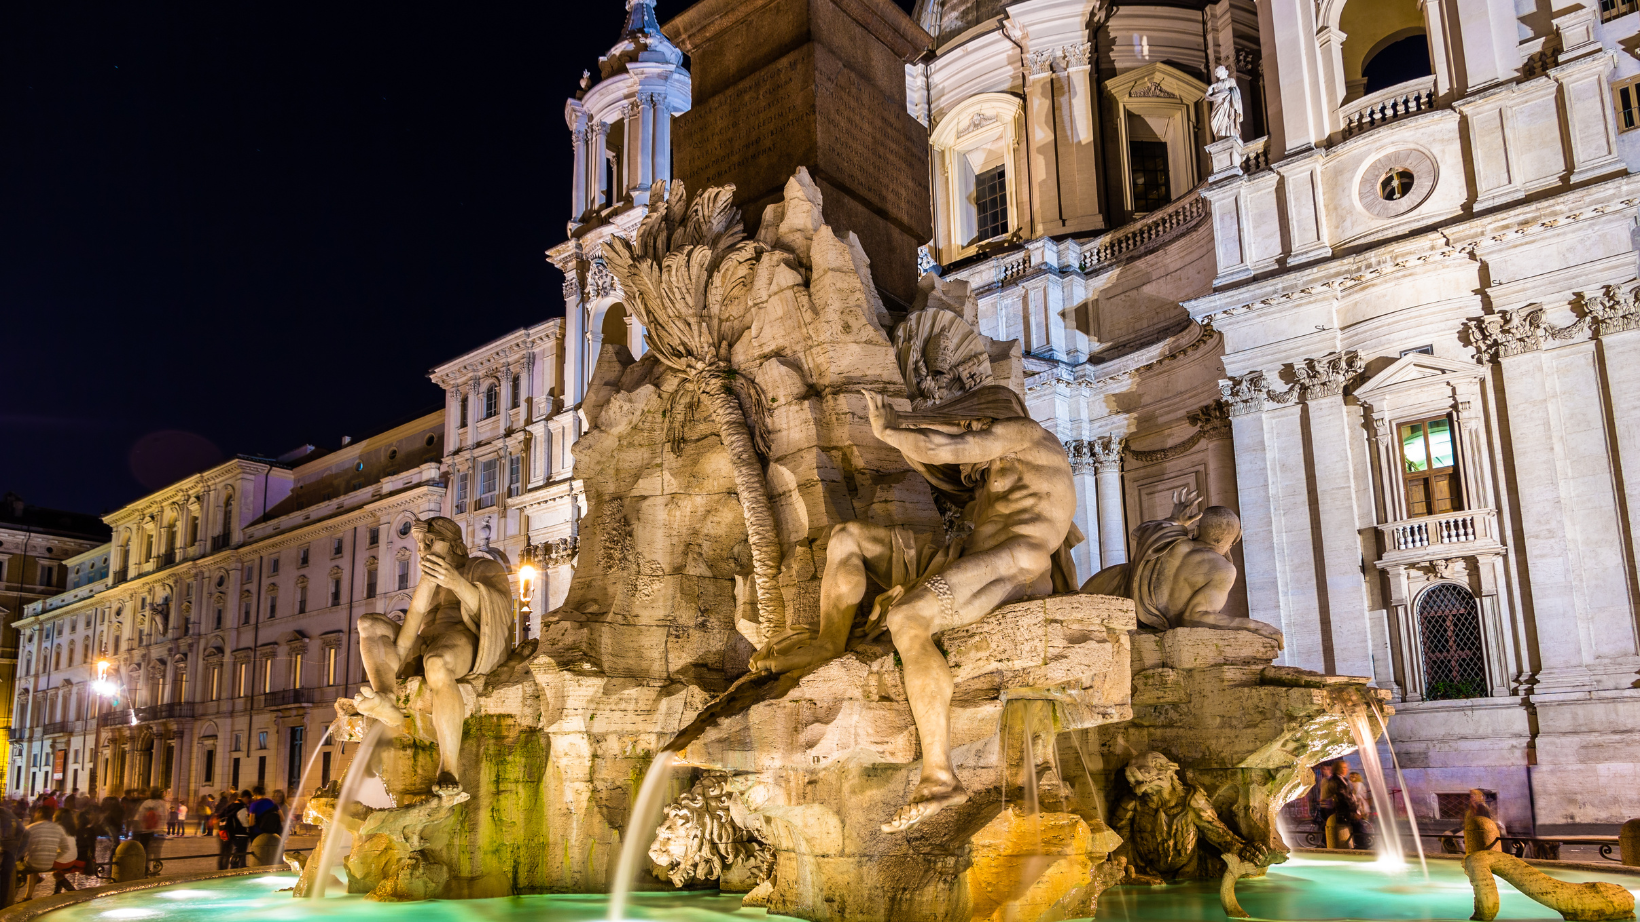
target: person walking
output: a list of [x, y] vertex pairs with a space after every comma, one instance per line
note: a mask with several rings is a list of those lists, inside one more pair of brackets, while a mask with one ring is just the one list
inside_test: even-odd
[[13, 809], [0, 809], [0, 910], [10, 905], [14, 895], [13, 890], [16, 882], [18, 862], [24, 855], [28, 837], [25, 824], [17, 817]]
[[82, 873], [92, 878], [96, 878], [96, 869], [97, 839], [102, 830], [102, 820], [100, 811], [95, 805], [87, 804], [81, 809], [76, 811], [77, 830], [75, 834], [77, 857], [82, 864]]
[[73, 891], [77, 889], [68, 878], [68, 874], [83, 871], [85, 864], [79, 842], [80, 836], [80, 826], [74, 811], [66, 807], [59, 807], [53, 818], [55, 823], [61, 827], [70, 839], [73, 851], [66, 861], [58, 862], [54, 867], [54, 884], [53, 895], [66, 891]]
[[146, 856], [151, 859], [154, 855], [153, 839], [164, 827], [168, 808], [163, 798], [163, 791], [157, 787], [149, 790], [147, 799], [141, 801], [136, 809], [135, 838], [142, 846]]
[[201, 836], [209, 835], [211, 819], [218, 803], [211, 798], [210, 793], [202, 793], [194, 814], [198, 820], [199, 826], [197, 834]]
[[49, 808], [42, 806], [35, 809], [33, 822], [28, 826], [28, 842], [25, 852], [25, 870], [28, 875], [26, 891], [20, 899], [25, 901], [32, 898], [34, 888], [43, 878], [43, 874], [55, 872], [58, 868], [70, 868], [76, 857], [75, 843], [65, 830], [52, 819], [53, 815]]

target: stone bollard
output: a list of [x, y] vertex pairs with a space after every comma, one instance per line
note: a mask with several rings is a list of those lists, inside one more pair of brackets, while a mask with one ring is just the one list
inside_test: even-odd
[[1348, 823], [1336, 814], [1328, 817], [1325, 827], [1325, 844], [1327, 849], [1346, 849], [1355, 847], [1352, 840], [1352, 829]]
[[1631, 819], [1622, 826], [1619, 837], [1619, 844], [1621, 863], [1626, 866], [1640, 867], [1640, 819]]
[[139, 880], [147, 876], [148, 858], [145, 849], [134, 839], [127, 839], [115, 849], [112, 860], [112, 879], [116, 882], [123, 882]]
[[280, 849], [280, 836], [269, 833], [263, 833], [251, 841], [247, 858], [247, 866], [269, 866], [273, 865]]

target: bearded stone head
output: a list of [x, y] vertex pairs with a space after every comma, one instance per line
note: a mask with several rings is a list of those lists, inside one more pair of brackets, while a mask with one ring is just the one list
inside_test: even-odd
[[1160, 753], [1152, 751], [1143, 754], [1131, 760], [1125, 770], [1125, 775], [1130, 785], [1136, 794], [1142, 797], [1154, 796], [1163, 792], [1174, 783], [1179, 766]]

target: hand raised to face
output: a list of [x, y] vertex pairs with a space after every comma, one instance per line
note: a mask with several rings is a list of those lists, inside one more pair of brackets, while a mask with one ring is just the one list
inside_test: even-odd
[[420, 564], [423, 576], [446, 588], [454, 588], [459, 585], [464, 584], [468, 581], [441, 555], [429, 553], [422, 556]]

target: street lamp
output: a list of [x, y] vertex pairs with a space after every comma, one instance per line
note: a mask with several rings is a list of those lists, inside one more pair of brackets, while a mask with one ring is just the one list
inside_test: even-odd
[[519, 568], [518, 573], [520, 580], [520, 593], [521, 603], [520, 614], [531, 614], [530, 603], [531, 594], [530, 587], [536, 576], [536, 571], [532, 565], [525, 563]]
[[[91, 684], [92, 692], [100, 697], [108, 699], [112, 707], [118, 707], [121, 685], [115, 672], [115, 678], [108, 677], [113, 664], [109, 659], [99, 659], [96, 664], [97, 677]], [[99, 761], [101, 757], [101, 738], [102, 716], [100, 712], [95, 716], [94, 740], [88, 784], [88, 794], [96, 800]], [[133, 710], [132, 723], [136, 722]]]

